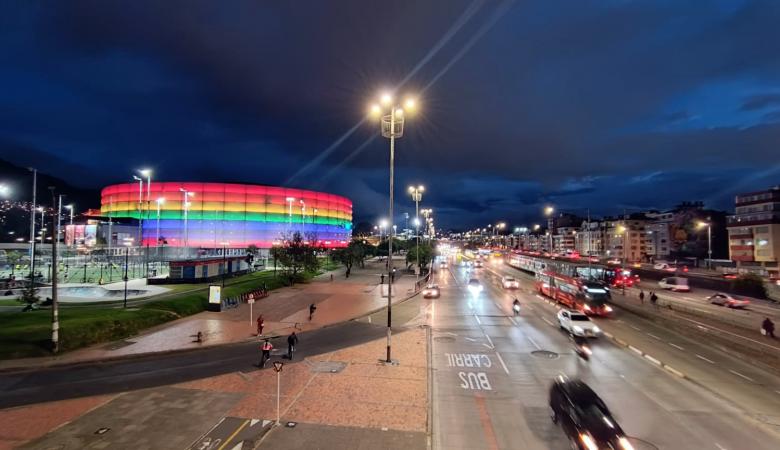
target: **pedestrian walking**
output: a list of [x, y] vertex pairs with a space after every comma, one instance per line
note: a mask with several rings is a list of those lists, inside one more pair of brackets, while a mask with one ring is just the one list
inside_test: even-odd
[[658, 298], [656, 294], [654, 292], [650, 292], [650, 301], [653, 306], [657, 306], [657, 302]]
[[639, 298], [641, 304], [645, 303], [644, 302], [644, 299], [645, 295], [644, 291], [640, 289]]
[[264, 327], [264, 319], [262, 315], [262, 314], [258, 316], [257, 321], [257, 334], [258, 336], [262, 336]]
[[775, 327], [773, 322], [770, 318], [766, 317], [762, 323], [762, 328], [764, 332], [767, 337], [775, 338], [774, 331]]
[[331, 272], [330, 277], [330, 282], [333, 282], [334, 278], [333, 274]]
[[316, 310], [316, 305], [313, 303], [312, 303], [309, 308], [309, 313], [310, 311], [309, 317], [309, 321], [311, 321], [314, 313]]
[[287, 340], [288, 346], [288, 359], [292, 361], [294, 350], [295, 352], [295, 346], [296, 346], [298, 342], [298, 338], [295, 332], [294, 331], [288, 336]]
[[265, 363], [270, 359], [271, 351], [273, 348], [273, 346], [267, 338], [261, 346], [261, 360], [259, 365], [261, 368], [265, 367]]
[[384, 274], [380, 274], [380, 284], [384, 284], [385, 275]]

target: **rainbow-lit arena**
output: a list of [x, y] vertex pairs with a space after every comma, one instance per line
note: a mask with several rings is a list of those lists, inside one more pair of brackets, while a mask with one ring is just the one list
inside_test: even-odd
[[[245, 248], [252, 244], [260, 248], [268, 248], [277, 245], [293, 232], [301, 232], [305, 239], [315, 245], [330, 248], [345, 247], [351, 238], [352, 220], [352, 203], [348, 198], [321, 192], [259, 185], [185, 182], [153, 182], [149, 185], [144, 181], [139, 199], [139, 183], [118, 184], [105, 187], [101, 194], [101, 213], [104, 217], [141, 219], [142, 223], [142, 245], [156, 246], [160, 242], [167, 246], [210, 248]], [[159, 242], [158, 237], [158, 205], [159, 209]]]

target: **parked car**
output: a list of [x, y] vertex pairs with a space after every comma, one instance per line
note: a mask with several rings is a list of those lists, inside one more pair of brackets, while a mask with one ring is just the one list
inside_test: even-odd
[[558, 376], [554, 381], [549, 394], [549, 403], [552, 421], [560, 425], [572, 444], [572, 448], [583, 450], [602, 449], [630, 450], [634, 449], [625, 433], [614, 418], [604, 402], [587, 384], [580, 380], [570, 380], [564, 376]]
[[665, 289], [677, 292], [688, 292], [691, 290], [688, 283], [688, 279], [683, 277], [669, 277], [659, 280], [659, 286], [663, 289]]
[[502, 284], [504, 289], [515, 289], [519, 288], [519, 284], [518, 280], [510, 276], [506, 276], [502, 278]]
[[746, 299], [729, 294], [723, 293], [717, 293], [707, 298], [708, 302], [719, 306], [725, 306], [730, 308], [739, 309], [743, 309], [750, 305], [750, 301]]
[[428, 284], [422, 291], [424, 299], [425, 298], [439, 298], [440, 296], [440, 291], [438, 286], [439, 285], [431, 283], [433, 284]]
[[562, 309], [558, 312], [557, 316], [560, 328], [575, 336], [592, 337], [596, 337], [601, 334], [600, 328], [586, 315], [578, 311]]

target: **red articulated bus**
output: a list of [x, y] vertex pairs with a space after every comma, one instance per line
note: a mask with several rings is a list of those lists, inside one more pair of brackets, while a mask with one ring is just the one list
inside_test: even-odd
[[613, 310], [607, 303], [610, 295], [601, 283], [585, 281], [560, 274], [552, 271], [546, 270], [536, 274], [536, 286], [539, 293], [548, 297], [570, 309], [577, 310], [589, 315], [600, 316], [610, 316]]

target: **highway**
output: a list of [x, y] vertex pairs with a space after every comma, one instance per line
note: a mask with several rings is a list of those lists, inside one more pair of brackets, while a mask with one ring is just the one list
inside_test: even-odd
[[[553, 378], [560, 374], [582, 378], [605, 400], [637, 449], [772, 449], [780, 447], [780, 382], [777, 378], [685, 337], [628, 315], [599, 320], [599, 325], [612, 335], [631, 342], [634, 350], [603, 337], [593, 343], [594, 355], [588, 363], [575, 354], [568, 338], [555, 324], [556, 306], [535, 294], [531, 280], [517, 271], [502, 265], [470, 270], [452, 264], [451, 269], [439, 271], [436, 277], [443, 293], [440, 298], [429, 301], [429, 316], [432, 329], [433, 397], [433, 445], [437, 449], [569, 448], [564, 433], [549, 419], [548, 390]], [[635, 351], [645, 352], [651, 358], [666, 358], [691, 375], [692, 381], [673, 374]], [[499, 283], [502, 274], [511, 274], [521, 281], [521, 289], [506, 292]], [[471, 276], [482, 280], [484, 291], [474, 296], [463, 286]], [[524, 307], [517, 318], [509, 314], [512, 297], [517, 297]]]

